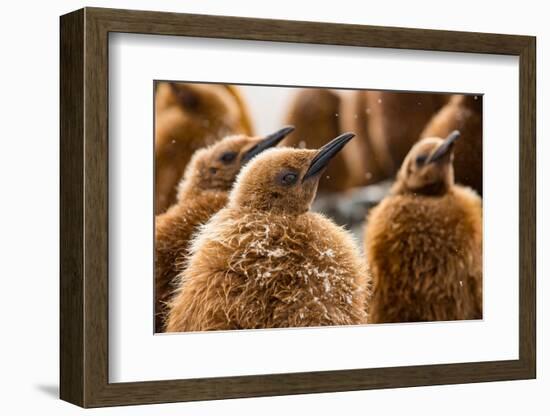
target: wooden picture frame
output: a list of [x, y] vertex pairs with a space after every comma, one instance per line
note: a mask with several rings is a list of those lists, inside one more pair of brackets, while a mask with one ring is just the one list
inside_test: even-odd
[[[63, 400], [85, 407], [91, 407], [344, 391], [536, 378], [535, 257], [536, 232], [535, 141], [535, 37], [524, 36], [428, 30], [184, 14], [92, 8], [86, 8], [62, 16], [60, 21], [61, 107], [61, 124], [60, 185], [61, 189], [60, 346], [60, 395]], [[406, 49], [512, 55], [519, 56], [520, 172], [520, 198], [519, 341], [519, 360], [347, 370], [127, 383], [109, 383], [108, 372], [108, 38], [109, 32], [120, 32], [165, 35]]]

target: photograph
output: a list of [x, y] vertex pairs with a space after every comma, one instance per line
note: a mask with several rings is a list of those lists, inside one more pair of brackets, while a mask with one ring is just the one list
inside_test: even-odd
[[151, 88], [154, 95], [154, 236], [154, 333], [159, 333], [413, 323], [483, 319], [482, 239], [483, 151], [483, 93], [396, 91], [300, 86], [255, 85], [155, 79]]
[[[116, 9], [93, 6], [59, 13], [59, 33], [52, 35], [60, 53], [54, 81], [36, 85], [54, 91], [60, 107], [47, 106], [36, 115], [51, 114], [59, 126], [20, 122], [8, 141], [11, 176], [28, 173], [28, 185], [43, 177], [23, 168], [43, 162], [44, 151], [20, 152], [30, 141], [17, 139], [22, 126], [43, 128], [34, 143], [47, 144], [43, 132], [60, 133], [54, 173], [58, 188], [59, 254], [33, 250], [39, 264], [59, 263], [57, 285], [37, 279], [59, 296], [40, 291], [24, 312], [41, 319], [47, 298], [57, 304], [49, 311], [60, 327], [39, 365], [48, 365], [63, 406], [93, 408], [155, 405], [171, 410], [179, 402], [218, 404], [222, 413], [242, 412], [241, 402], [259, 403], [251, 414], [264, 413], [266, 400], [288, 402], [288, 411], [319, 409], [366, 408], [337, 401], [339, 395], [368, 401], [369, 409], [413, 413], [416, 405], [425, 414], [437, 414], [451, 402], [459, 403], [458, 414], [472, 413], [472, 404], [492, 414], [496, 402], [505, 412], [518, 407], [514, 401], [500, 399], [521, 394], [534, 404], [546, 387], [536, 380], [540, 373], [539, 265], [540, 195], [537, 103], [540, 98], [540, 37], [544, 26], [541, 12], [530, 20], [522, 7], [494, 16], [494, 7], [476, 6], [477, 21], [468, 8], [459, 8], [452, 16], [402, 4], [408, 18], [396, 17], [396, 7], [377, 3], [388, 15], [367, 14], [341, 4], [325, 12], [295, 3], [278, 14], [264, 8], [232, 7], [217, 11], [161, 8]], [[16, 186], [30, 201], [13, 209], [28, 211], [21, 222], [5, 216], [21, 238], [21, 228], [43, 211], [41, 193], [54, 194], [51, 187]], [[27, 117], [31, 108], [20, 83], [8, 83], [26, 105], [9, 104]], [[12, 245], [24, 248], [16, 271], [29, 262], [30, 245], [18, 239]], [[18, 153], [34, 158], [32, 163], [15, 163]], [[15, 365], [14, 372], [28, 379], [27, 366]], [[22, 340], [32, 346], [35, 330]], [[268, 413], [281, 414], [280, 409], [268, 405]], [[25, 390], [14, 402], [27, 402]], [[9, 310], [19, 310], [15, 296]], [[30, 33], [29, 43], [43, 40]], [[42, 55], [29, 54], [37, 63]]]

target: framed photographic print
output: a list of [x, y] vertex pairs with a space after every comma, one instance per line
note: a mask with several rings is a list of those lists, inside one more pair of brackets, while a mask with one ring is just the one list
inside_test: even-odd
[[84, 8], [61, 17], [61, 340], [61, 399], [85, 407], [92, 407], [524, 379], [536, 377], [535, 288], [535, 37], [90, 8]]

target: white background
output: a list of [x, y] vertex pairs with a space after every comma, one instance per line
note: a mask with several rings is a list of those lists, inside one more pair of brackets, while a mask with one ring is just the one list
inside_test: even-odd
[[544, 1], [523, 1], [519, 3], [464, 1], [447, 8], [439, 2], [378, 2], [373, 5], [353, 0], [321, 3], [288, 1], [264, 2], [233, 1], [224, 3], [205, 0], [189, 2], [175, 1], [89, 1], [65, 1], [6, 3], [0, 16], [2, 35], [2, 99], [0, 103], [2, 126], [2, 148], [0, 152], [2, 199], [0, 220], [2, 259], [0, 303], [3, 334], [0, 359], [2, 398], [0, 408], [5, 414], [78, 414], [81, 410], [71, 405], [56, 400], [58, 380], [58, 68], [58, 15], [84, 5], [293, 19], [538, 35], [538, 41], [538, 214], [538, 317], [539, 343], [538, 380], [390, 390], [163, 405], [88, 411], [87, 414], [205, 414], [326, 414], [400, 413], [430, 415], [499, 414], [549, 414], [550, 365], [542, 349], [547, 346], [548, 330], [542, 331], [549, 310], [542, 303], [550, 301], [549, 287], [543, 280], [549, 266], [542, 244], [550, 238], [548, 222], [543, 220], [542, 212], [549, 209], [548, 181], [549, 169], [542, 165], [550, 163], [550, 145], [544, 141], [543, 119], [550, 92], [544, 66], [550, 54], [548, 43], [550, 35]]
[[[513, 57], [435, 52], [288, 44], [121, 34], [113, 34], [110, 39], [109, 224], [109, 347], [110, 381], [119, 382], [364, 368], [518, 359], [518, 275], [509, 271], [518, 270], [519, 176], [518, 133], [518, 59]], [[153, 208], [152, 79], [174, 79], [243, 82], [282, 85], [309, 85], [427, 91], [453, 91], [483, 94], [484, 188], [484, 248], [484, 292], [484, 321], [449, 322], [275, 330], [237, 331], [218, 331], [213, 333], [152, 335], [153, 321]], [[502, 239], [502, 221], [508, 223], [509, 238]], [[263, 112], [274, 112], [274, 99], [269, 107], [263, 104]], [[280, 62], [294, 62], [271, 71]], [[235, 62], [220, 68], [219, 62]], [[513, 191], [508, 190], [502, 183], [507, 183]]]

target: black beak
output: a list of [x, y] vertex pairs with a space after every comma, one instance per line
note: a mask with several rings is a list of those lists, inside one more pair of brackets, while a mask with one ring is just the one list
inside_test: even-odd
[[318, 174], [323, 171], [330, 161], [355, 135], [354, 133], [344, 133], [331, 141], [318, 150], [302, 180], [302, 182]]
[[242, 164], [246, 163], [254, 157], [264, 151], [279, 144], [285, 137], [295, 130], [294, 126], [287, 126], [267, 136], [254, 146], [245, 153], [242, 158], [241, 161]]
[[460, 137], [460, 132], [457, 130], [455, 130], [449, 134], [449, 135], [430, 157], [426, 160], [426, 164], [438, 161], [447, 155], [451, 152], [454, 146], [454, 142]]

